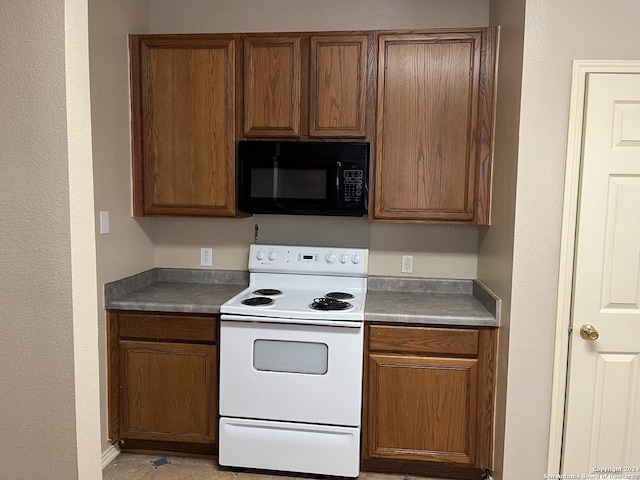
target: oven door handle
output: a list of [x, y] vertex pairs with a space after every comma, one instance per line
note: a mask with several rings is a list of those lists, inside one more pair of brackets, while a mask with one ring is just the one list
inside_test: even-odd
[[341, 327], [358, 328], [362, 327], [363, 323], [362, 321], [329, 320], [325, 319], [296, 319], [286, 318], [268, 317], [228, 314], [221, 314], [221, 320], [249, 322], [255, 322], [277, 324], [290, 324], [309, 325], [322, 326]]

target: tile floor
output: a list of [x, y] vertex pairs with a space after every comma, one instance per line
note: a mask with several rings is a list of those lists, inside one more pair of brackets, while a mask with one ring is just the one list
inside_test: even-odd
[[[270, 475], [265, 473], [247, 472], [236, 472], [221, 469], [215, 460], [167, 456], [165, 458], [172, 463], [154, 469], [150, 462], [158, 460], [163, 455], [150, 455], [122, 453], [103, 469], [103, 480], [296, 480], [300, 479], [311, 480], [328, 477], [321, 477], [307, 476], [303, 477]], [[431, 480], [424, 477], [411, 477], [403, 475], [397, 475], [362, 472], [358, 480]]]

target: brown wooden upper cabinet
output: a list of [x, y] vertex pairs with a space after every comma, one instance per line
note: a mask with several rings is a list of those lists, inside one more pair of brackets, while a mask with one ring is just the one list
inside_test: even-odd
[[249, 137], [299, 137], [301, 118], [302, 59], [301, 36], [261, 37], [244, 37], [244, 136]]
[[436, 222], [489, 224], [489, 215], [495, 56], [497, 36], [496, 27], [452, 31], [380, 33], [378, 37], [378, 71], [376, 149], [373, 185], [373, 206], [370, 210], [373, 220], [415, 222]]
[[361, 32], [361, 34], [344, 34], [248, 35], [244, 37], [244, 137], [321, 138], [363, 138], [367, 136], [367, 120], [373, 117], [373, 86], [373, 67], [370, 45], [371, 33]]
[[181, 35], [131, 35], [130, 40], [131, 68], [134, 190], [134, 215], [157, 215], [236, 216], [235, 186], [236, 56], [236, 40], [234, 36]]
[[243, 138], [322, 139], [360, 139], [371, 142], [370, 218], [374, 221], [489, 224], [497, 28], [418, 31], [376, 31], [219, 34], [130, 35], [131, 64], [134, 215], [239, 216], [236, 201], [236, 141]]
[[367, 134], [367, 113], [373, 115], [373, 107], [367, 109], [368, 100], [367, 91], [373, 91], [372, 87], [368, 88], [368, 83], [373, 81], [372, 76], [368, 75], [368, 59], [372, 57], [369, 53], [369, 37], [365, 35], [333, 36], [312, 36], [310, 46], [311, 77], [310, 82], [310, 114], [309, 137], [343, 137], [364, 138]]

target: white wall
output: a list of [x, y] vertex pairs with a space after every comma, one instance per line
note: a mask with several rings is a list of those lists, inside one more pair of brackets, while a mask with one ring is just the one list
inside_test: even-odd
[[91, 173], [86, 0], [70, 0], [55, 3], [26, 0], [8, 0], [0, 3], [0, 30], [2, 34], [0, 53], [0, 156], [2, 186], [0, 190], [0, 317], [3, 329], [0, 342], [0, 465], [2, 477], [14, 480], [48, 478], [100, 478], [100, 463], [97, 373], [95, 247], [91, 228], [93, 224]]
[[[209, 246], [214, 248], [214, 268], [246, 269], [248, 243], [252, 243], [254, 220], [260, 228], [259, 241], [265, 243], [307, 243], [315, 245], [354, 245], [371, 247], [370, 273], [376, 275], [400, 275], [401, 256], [408, 253], [414, 256], [414, 276], [454, 278], [476, 278], [478, 229], [474, 227], [371, 224], [365, 219], [346, 219], [260, 215], [244, 220], [174, 219], [156, 219], [156, 265], [192, 268], [198, 268], [199, 247]], [[300, 2], [296, 0], [273, 0], [266, 3], [260, 0], [150, 0], [150, 26], [153, 33], [236, 32], [259, 31], [306, 31], [370, 29], [463, 27], [488, 25], [488, 1], [404, 0], [391, 2], [384, 0], [332, 0], [320, 2]]]
[[[509, 355], [503, 473], [503, 479], [540, 479], [547, 470], [547, 460], [554, 339], [564, 175], [572, 59], [640, 59], [640, 30], [638, 26], [640, 3], [635, 0], [613, 0], [605, 3], [595, 0], [527, 0], [526, 7], [519, 138], [513, 269], [509, 340]], [[509, 0], [501, 0], [495, 4], [505, 9]]]
[[137, 219], [132, 218], [131, 195], [131, 160], [128, 43], [127, 34], [133, 32], [142, 33], [148, 30], [148, 0], [89, 0], [89, 30], [91, 98], [91, 122], [93, 126], [93, 180], [95, 192], [95, 214], [98, 219], [100, 211], [108, 211], [110, 218], [110, 234], [100, 235], [98, 222], [90, 227], [96, 238], [97, 260], [98, 331], [99, 337], [98, 341], [100, 364], [100, 405], [102, 432], [102, 450], [106, 452], [110, 445], [107, 439], [108, 414], [107, 399], [106, 337], [103, 284], [155, 267], [152, 220], [147, 218]]
[[93, 212], [93, 183], [87, 180], [92, 178], [91, 121], [89, 85], [88, 8], [87, 0], [67, 0], [65, 4], [66, 99], [71, 247], [71, 268], [73, 319], [75, 395], [78, 478], [99, 478], [101, 471], [100, 425], [98, 332], [96, 284], [96, 261], [95, 238], [93, 231], [95, 220]]
[[480, 228], [478, 259], [478, 278], [501, 298], [502, 306], [499, 336], [495, 436], [495, 479], [502, 478], [507, 394], [507, 378], [508, 366], [513, 255], [513, 234], [515, 218], [515, 202], [520, 112], [520, 101], [522, 78], [522, 63], [524, 36], [525, 0], [491, 0], [490, 11], [491, 25], [501, 25], [496, 113], [493, 175], [492, 226]]
[[296, 31], [356, 30], [395, 28], [426, 28], [476, 26], [487, 25], [489, 0], [484, 0], [397, 0], [327, 0], [319, 2], [302, 2], [298, 0], [271, 0], [267, 2], [260, 0], [149, 0], [151, 32], [170, 33]]

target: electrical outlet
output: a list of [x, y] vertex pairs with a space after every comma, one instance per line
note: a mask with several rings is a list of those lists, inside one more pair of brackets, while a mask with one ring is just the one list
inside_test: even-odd
[[412, 273], [413, 271], [413, 256], [411, 255], [403, 255], [402, 257], [401, 272], [404, 273]]
[[201, 248], [200, 264], [201, 266], [212, 267], [212, 248]]

